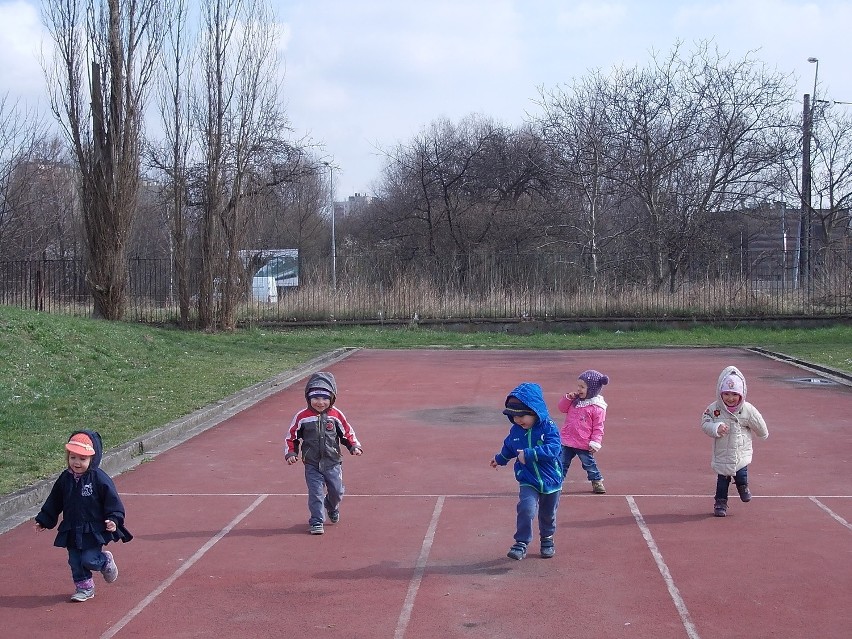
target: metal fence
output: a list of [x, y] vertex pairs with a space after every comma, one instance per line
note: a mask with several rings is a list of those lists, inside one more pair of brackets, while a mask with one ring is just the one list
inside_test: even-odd
[[[331, 260], [300, 260], [298, 287], [280, 286], [276, 302], [255, 299], [248, 285], [237, 319], [241, 325], [353, 322], [390, 323], [432, 321], [604, 319], [611, 318], [716, 320], [729, 318], [848, 317], [852, 311], [852, 250], [822, 251], [812, 257], [810, 274], [801, 273], [793, 253], [756, 252], [686, 264], [667, 277], [655, 282], [632, 263], [607, 262], [593, 276], [587, 267], [547, 253], [515, 259], [497, 255], [461, 255], [399, 262], [376, 255], [336, 257], [337, 277], [331, 278]], [[35, 260], [31, 261], [0, 261], [0, 304], [47, 312], [89, 316], [94, 308], [85, 280], [86, 266], [83, 260]], [[180, 316], [175, 281], [168, 260], [136, 258], [129, 260], [127, 320], [157, 324], [177, 322]], [[190, 282], [193, 295], [197, 284]]]

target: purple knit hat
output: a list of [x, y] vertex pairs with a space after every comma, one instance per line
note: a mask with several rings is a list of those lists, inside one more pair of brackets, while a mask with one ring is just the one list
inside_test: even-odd
[[590, 369], [580, 374], [578, 378], [586, 383], [587, 389], [586, 399], [590, 399], [598, 395], [601, 391], [602, 386], [608, 384], [609, 380], [608, 376], [598, 371]]

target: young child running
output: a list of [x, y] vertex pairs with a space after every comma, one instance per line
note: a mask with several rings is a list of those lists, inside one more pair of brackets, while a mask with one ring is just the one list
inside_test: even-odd
[[752, 499], [748, 479], [748, 466], [752, 460], [752, 435], [765, 439], [769, 436], [767, 425], [758, 410], [746, 400], [747, 386], [744, 375], [734, 366], [728, 366], [720, 373], [716, 388], [717, 399], [707, 407], [702, 416], [702, 430], [714, 439], [711, 466], [717, 474], [714, 513], [715, 517], [725, 517], [727, 513], [728, 493], [732, 476], [742, 502], [748, 502]]
[[311, 375], [305, 387], [305, 396], [308, 406], [295, 415], [288, 430], [286, 441], [285, 460], [291, 465], [302, 459], [305, 471], [305, 478], [308, 490], [309, 532], [315, 535], [323, 535], [326, 513], [331, 523], [338, 523], [340, 515], [340, 506], [344, 493], [340, 444], [342, 442], [352, 455], [362, 455], [362, 449], [353, 429], [342, 412], [334, 406], [337, 396], [335, 376], [328, 372], [318, 372]]
[[607, 404], [601, 393], [602, 386], [609, 384], [608, 376], [595, 370], [587, 370], [579, 375], [576, 390], [565, 394], [558, 402], [558, 410], [566, 415], [560, 432], [564, 467], [566, 476], [572, 459], [578, 457], [595, 494], [606, 494], [602, 475], [596, 463], [595, 454], [601, 449], [604, 432]]
[[35, 519], [35, 528], [38, 532], [56, 527], [61, 513], [62, 517], [53, 546], [66, 548], [75, 589], [70, 601], [83, 602], [95, 596], [95, 589], [92, 571], [100, 572], [107, 583], [113, 583], [118, 577], [118, 568], [111, 552], [102, 550], [102, 546], [112, 541], [129, 542], [133, 537], [124, 526], [125, 510], [112, 479], [99, 466], [102, 455], [102, 443], [100, 435], [95, 431], [83, 430], [74, 432], [65, 446], [67, 467], [56, 480], [48, 497]]
[[537, 512], [541, 544], [540, 553], [542, 558], [552, 558], [555, 553], [554, 536], [556, 528], [556, 517], [563, 479], [559, 433], [555, 423], [550, 419], [540, 386], [534, 383], [525, 382], [517, 386], [506, 399], [503, 412], [512, 424], [501, 450], [490, 462], [492, 468], [506, 465], [510, 460], [515, 459], [514, 472], [519, 485], [515, 542], [506, 555], [511, 559], [520, 560], [525, 557], [533, 536], [532, 524]]

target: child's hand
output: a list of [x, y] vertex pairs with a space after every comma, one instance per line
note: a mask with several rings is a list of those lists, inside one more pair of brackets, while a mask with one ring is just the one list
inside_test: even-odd
[[720, 421], [717, 425], [717, 434], [718, 436], [722, 436], [728, 434], [729, 430], [729, 426], [725, 423]]
[[517, 456], [520, 463], [525, 464], [525, 455], [523, 450], [518, 450], [518, 456]]
[[577, 398], [577, 393], [572, 391], [572, 392], [567, 393], [566, 396], [568, 399], [572, 401]]
[[115, 522], [111, 520], [106, 520], [105, 523], [106, 530], [109, 532], [114, 532], [117, 530], [117, 526]]
[[490, 466], [495, 469], [499, 467], [499, 465], [496, 461], [496, 460], [492, 458], [490, 461]]
[[363, 452], [361, 448], [359, 447], [357, 447], [352, 450], [352, 454], [355, 455], [359, 456], [362, 455]]
[[36, 532], [41, 532], [45, 530], [45, 529], [42, 525], [37, 522], [34, 523], [34, 528]]
[[296, 463], [300, 460], [299, 459], [298, 455], [294, 455], [286, 458], [286, 464], [291, 465]]

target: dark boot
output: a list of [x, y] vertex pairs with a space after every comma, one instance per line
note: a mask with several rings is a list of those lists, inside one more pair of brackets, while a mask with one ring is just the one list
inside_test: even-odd
[[726, 517], [727, 511], [727, 499], [722, 499], [716, 498], [714, 506], [714, 516], [719, 517]]
[[752, 498], [752, 496], [747, 484], [738, 484], [736, 487], [740, 497], [741, 501], [745, 502], [749, 502]]
[[540, 554], [542, 558], [552, 558], [555, 554], [555, 548], [553, 536], [543, 537], [541, 540], [541, 547]]

